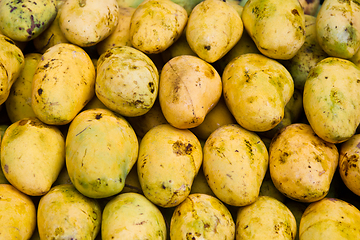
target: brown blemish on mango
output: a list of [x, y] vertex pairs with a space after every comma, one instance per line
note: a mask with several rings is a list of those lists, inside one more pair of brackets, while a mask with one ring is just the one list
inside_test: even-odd
[[344, 157], [345, 158], [343, 162], [342, 163], [344, 171], [345, 176], [349, 175], [348, 174], [349, 169], [353, 167], [355, 168], [357, 167], [358, 157], [359, 156], [355, 155], [348, 156], [346, 153]]
[[173, 152], [177, 155], [190, 155], [192, 153], [193, 149], [193, 145], [189, 143], [187, 143], [187, 144], [180, 141], [176, 141], [176, 142], [172, 144], [173, 150]]

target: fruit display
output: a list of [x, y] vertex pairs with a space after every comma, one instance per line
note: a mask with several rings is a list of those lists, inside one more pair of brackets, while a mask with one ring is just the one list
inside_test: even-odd
[[92, 239], [97, 240], [134, 239], [190, 240], [211, 239], [352, 240], [360, 237], [360, 0], [285, 0], [24, 0], [20, 1], [0, 0], [0, 240]]

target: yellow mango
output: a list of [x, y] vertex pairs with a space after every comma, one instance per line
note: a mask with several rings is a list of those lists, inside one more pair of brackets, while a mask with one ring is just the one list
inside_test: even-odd
[[102, 1], [94, 0], [68, 0], [62, 5], [59, 18], [59, 26], [66, 39], [73, 44], [83, 47], [89, 47], [95, 45], [110, 35], [115, 29], [118, 23], [119, 11], [119, 7], [116, 0], [100, 0]]
[[360, 77], [360, 68], [350, 61], [345, 59], [333, 57], [327, 57], [319, 62], [311, 69], [304, 85], [303, 98], [303, 106], [306, 117], [309, 123], [316, 134], [327, 142], [336, 143], [340, 143], [345, 141], [355, 134], [357, 128], [360, 122], [360, 113], [359, 109], [360, 99], [359, 91]]
[[25, 61], [24, 66], [20, 73], [18, 77], [12, 86], [8, 97], [5, 103], [6, 108], [8, 116], [11, 122], [15, 122], [24, 118], [32, 117], [36, 117], [31, 105], [33, 76], [34, 76], [36, 68], [40, 60], [42, 55], [39, 53], [29, 53], [24, 56]]
[[9, 184], [0, 184], [0, 238], [5, 240], [26, 239], [30, 239], [30, 238], [35, 230], [36, 224], [36, 208], [34, 203], [31, 198], [11, 185]]
[[245, 28], [257, 46], [260, 52], [266, 56], [275, 59], [289, 59], [293, 57], [301, 47], [305, 41], [305, 18], [303, 9], [298, 0], [289, 0], [285, 1], [271, 0], [252, 0], [246, 2], [243, 9], [242, 20]]
[[5, 132], [1, 144], [1, 166], [5, 176], [9, 182], [19, 190], [30, 196], [40, 196], [47, 193], [57, 178], [59, 173], [64, 165], [65, 161], [65, 140], [63, 135], [59, 129], [55, 126], [48, 125], [35, 118], [25, 118], [10, 125]]
[[338, 165], [339, 154], [335, 145], [325, 141], [316, 135], [310, 125], [303, 123], [295, 123], [281, 129], [278, 133], [272, 140], [269, 151], [269, 169], [272, 180], [277, 189], [286, 196], [294, 200], [304, 202], [312, 202], [317, 201], [325, 197], [329, 191], [331, 182]]
[[168, 124], [162, 124], [156, 126], [149, 130], [141, 140], [139, 150], [139, 156], [137, 162], [137, 167], [140, 184], [144, 194], [150, 201], [159, 206], [167, 208], [176, 206], [186, 199], [190, 192], [194, 179], [198, 172], [202, 163], [202, 148], [198, 139], [190, 130], [184, 129], [178, 129]]
[[110, 200], [105, 206], [103, 212], [101, 230], [102, 240], [123, 239], [123, 240], [144, 239], [165, 240], [167, 236], [166, 224], [162, 214], [156, 205], [155, 205], [144, 196], [137, 193], [122, 193]]
[[53, 125], [64, 125], [69, 123], [93, 97], [95, 93], [95, 67], [89, 55], [81, 48], [75, 45], [67, 43], [60, 43], [50, 48], [42, 55], [34, 74], [32, 87], [31, 102], [33, 110], [36, 116], [45, 123]]
[[93, 240], [95, 239], [100, 230], [102, 214], [100, 206], [96, 199], [93, 199], [86, 197], [77, 191], [75, 187], [71, 184], [63, 184], [52, 187], [51, 189], [46, 195], [42, 196], [39, 202], [37, 210], [37, 225], [40, 239], [62, 239]]
[[103, 198], [112, 196], [121, 192], [124, 187], [126, 178], [132, 167], [136, 162], [138, 154], [138, 140], [134, 131], [127, 121], [121, 116], [116, 114], [110, 110], [97, 108], [99, 109], [91, 109], [83, 111], [77, 115], [71, 123], [69, 127], [66, 139], [66, 164], [69, 176], [76, 189], [84, 195], [93, 198]]
[[243, 32], [243, 23], [240, 16], [233, 6], [226, 1], [212, 0], [205, 0], [196, 5], [193, 9], [189, 17], [186, 29], [186, 37], [190, 47], [200, 58], [210, 63], [212, 63], [218, 60], [226, 54], [239, 40]]
[[343, 200], [335, 198], [325, 198], [321, 200], [310, 204], [305, 210], [301, 217], [299, 231], [299, 238], [302, 240], [327, 239], [337, 240], [358, 239], [360, 232], [360, 211], [353, 205]]
[[206, 194], [190, 194], [181, 204], [177, 206], [171, 218], [170, 227], [170, 237], [172, 240], [193, 239], [210, 239], [214, 240], [227, 239], [234, 239], [235, 235], [235, 224], [230, 212], [226, 206], [217, 198]]
[[258, 135], [243, 128], [237, 124], [229, 124], [217, 128], [207, 139], [203, 148], [203, 170], [208, 183], [215, 195], [223, 202], [229, 205], [236, 206], [244, 206], [252, 203], [258, 198], [260, 189], [262, 183], [268, 167], [268, 152], [265, 145]]
[[20, 73], [24, 66], [25, 62], [24, 55], [21, 49], [16, 45], [14, 41], [4, 35], [0, 34], [0, 106], [6, 101], [9, 95], [11, 87], [18, 77]]
[[221, 97], [222, 89], [221, 77], [214, 67], [210, 64], [198, 57], [189, 55], [182, 55], [173, 58], [166, 63], [163, 67], [160, 75], [159, 90], [159, 100], [162, 111], [167, 121], [173, 126], [182, 129], [195, 127], [201, 124], [209, 111], [214, 107]]
[[138, 6], [132, 16], [130, 26], [130, 39], [132, 46], [147, 54], [154, 54], [162, 52], [174, 43], [180, 36], [184, 29], [188, 19], [187, 11], [181, 6], [170, 0], [145, 0]]
[[142, 115], [149, 111], [157, 98], [159, 85], [159, 75], [157, 67], [151, 59], [144, 53], [132, 47], [126, 46], [117, 46], [109, 49], [100, 56], [97, 63], [97, 71], [95, 89], [96, 95], [102, 103], [111, 110], [116, 112], [124, 116], [133, 117]]
[[270, 130], [280, 123], [284, 116], [285, 106], [292, 97], [294, 90], [294, 83], [291, 75], [285, 67], [277, 61], [260, 54], [252, 53], [247, 53], [234, 58], [226, 67], [222, 75], [223, 94], [226, 104], [238, 123], [243, 127], [251, 131], [256, 131], [260, 132]]
[[296, 219], [288, 207], [283, 203], [269, 196], [261, 196], [252, 204], [240, 208], [236, 217], [236, 239], [246, 239], [250, 240], [265, 239], [288, 240], [294, 240], [297, 230]]

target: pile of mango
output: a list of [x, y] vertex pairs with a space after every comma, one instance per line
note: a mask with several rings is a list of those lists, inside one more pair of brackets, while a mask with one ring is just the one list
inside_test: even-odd
[[285, 0], [136, 0], [0, 0], [0, 118], [1, 152], [0, 191], [0, 239], [172, 239], [285, 239], [293, 240], [360, 239], [360, 45], [360, 0]]

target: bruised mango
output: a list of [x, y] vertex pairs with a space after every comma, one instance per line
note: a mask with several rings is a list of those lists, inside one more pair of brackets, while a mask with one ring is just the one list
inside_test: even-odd
[[168, 124], [162, 124], [154, 127], [147, 132], [140, 142], [139, 155], [137, 163], [137, 167], [139, 179], [144, 195], [156, 205], [167, 208], [176, 206], [186, 199], [190, 192], [193, 181], [199, 170], [202, 163], [202, 148], [198, 139], [189, 129], [178, 129]]
[[218, 198], [205, 194], [199, 194], [190, 194], [181, 204], [177, 206], [171, 218], [170, 227], [170, 237], [172, 240], [191, 239], [212, 239], [216, 240], [225, 239], [234, 239], [235, 235], [235, 223], [229, 210]]
[[57, 8], [55, 0], [43, 0], [31, 1], [27, 0], [23, 1], [3, 0], [0, 3], [0, 31], [5, 35], [14, 40], [22, 42], [27, 42], [35, 38], [45, 30], [53, 21], [57, 14]]

